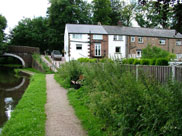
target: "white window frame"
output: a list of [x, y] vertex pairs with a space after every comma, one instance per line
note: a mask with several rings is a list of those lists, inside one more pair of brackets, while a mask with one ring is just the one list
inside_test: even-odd
[[[138, 37], [138, 43], [143, 43], [143, 37]], [[140, 39], [142, 40], [139, 40]]]
[[75, 39], [82, 39], [82, 34], [72, 34], [72, 38]]
[[[142, 51], [140, 50], [136, 50], [136, 56], [137, 58], [141, 58], [142, 54]], [[139, 52], [139, 56], [138, 54]]]
[[[82, 44], [76, 44], [76, 50], [82, 50]], [[81, 49], [77, 49], [77, 47], [81, 47]]]
[[93, 39], [96, 40], [103, 40], [103, 35], [93, 35]]
[[[116, 54], [120, 54], [121, 52], [121, 47], [120, 46], [116, 46], [115, 48], [115, 52]], [[116, 48], [119, 48], [119, 52], [116, 52]]]
[[166, 44], [166, 40], [164, 39], [159, 39], [160, 46], [161, 45], [165, 45]]
[[133, 36], [131, 36], [131, 42], [135, 42], [135, 37]]
[[182, 40], [176, 40], [176, 46], [182, 46]]
[[95, 43], [95, 47], [94, 52], [95, 50], [95, 56], [101, 56], [101, 43]]
[[113, 40], [116, 41], [123, 41], [123, 35], [114, 35]]

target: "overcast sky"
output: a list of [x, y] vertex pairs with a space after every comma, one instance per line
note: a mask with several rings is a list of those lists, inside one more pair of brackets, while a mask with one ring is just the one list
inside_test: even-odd
[[7, 21], [8, 27], [6, 30], [7, 33], [10, 29], [11, 29], [15, 27], [21, 19], [26, 18], [32, 18], [42, 16], [44, 16], [45, 18], [47, 9], [49, 7], [49, 3], [48, 0], [0, 0], [0, 14], [1, 14], [6, 17]]

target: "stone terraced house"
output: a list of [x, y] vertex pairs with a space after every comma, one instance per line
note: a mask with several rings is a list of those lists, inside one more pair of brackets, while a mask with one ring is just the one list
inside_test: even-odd
[[135, 27], [114, 26], [100, 25], [75, 24], [66, 24], [64, 38], [64, 45], [65, 57], [66, 61], [72, 60], [76, 60], [83, 57], [92, 58], [100, 58], [107, 57], [112, 59], [119, 58], [129, 58], [131, 57], [136, 58], [140, 58], [142, 54], [142, 49], [146, 47], [150, 44], [150, 45], [159, 47], [172, 53], [176, 54], [177, 58], [182, 58], [182, 35], [174, 30], [164, 29], [155, 29]]

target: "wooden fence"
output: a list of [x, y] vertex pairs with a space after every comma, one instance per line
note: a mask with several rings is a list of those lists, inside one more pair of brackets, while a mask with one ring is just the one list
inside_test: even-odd
[[128, 70], [132, 72], [136, 75], [136, 77], [137, 81], [140, 77], [144, 76], [148, 78], [154, 79], [162, 83], [166, 83], [169, 80], [175, 80], [181, 82], [182, 80], [182, 67], [172, 66], [156, 66], [140, 65], [122, 65], [123, 68]]

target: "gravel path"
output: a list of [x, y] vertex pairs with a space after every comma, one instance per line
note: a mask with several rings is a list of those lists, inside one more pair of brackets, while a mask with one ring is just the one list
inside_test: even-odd
[[47, 118], [46, 125], [46, 136], [85, 136], [86, 134], [82, 128], [79, 121], [74, 114], [74, 111], [70, 105], [67, 99], [67, 91], [58, 84], [54, 79], [54, 75], [52, 74], [48, 75], [46, 75], [47, 87], [47, 103], [45, 107], [46, 109]]

